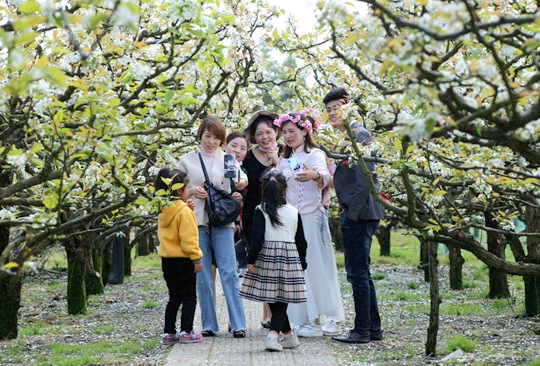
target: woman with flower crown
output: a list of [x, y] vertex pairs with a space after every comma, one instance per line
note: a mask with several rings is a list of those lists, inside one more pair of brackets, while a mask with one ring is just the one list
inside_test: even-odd
[[331, 179], [327, 166], [325, 153], [317, 147], [313, 140], [312, 133], [321, 125], [322, 119], [313, 109], [305, 109], [299, 112], [283, 114], [274, 120], [274, 125], [279, 127], [286, 146], [278, 162], [277, 167], [287, 179], [287, 202], [297, 208], [301, 216], [304, 233], [308, 245], [306, 259], [308, 266], [305, 276], [307, 295], [307, 303], [291, 304], [288, 310], [288, 315], [291, 322], [300, 325], [294, 330], [299, 337], [313, 337], [340, 334], [339, 323], [345, 319], [335, 259], [328, 221], [322, 201], [322, 191]]

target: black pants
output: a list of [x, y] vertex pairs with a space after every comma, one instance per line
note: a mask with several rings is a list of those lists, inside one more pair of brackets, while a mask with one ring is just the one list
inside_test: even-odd
[[268, 303], [272, 313], [270, 328], [270, 330], [273, 330], [279, 333], [280, 331], [286, 333], [291, 331], [290, 323], [287, 315], [287, 311], [288, 303], [277, 302], [275, 303]]
[[181, 330], [190, 333], [193, 329], [193, 324], [196, 307], [196, 276], [193, 263], [189, 258], [162, 258], [162, 265], [163, 275], [167, 285], [169, 294], [169, 300], [166, 307], [165, 314], [165, 318], [164, 333], [168, 333], [172, 334], [176, 333], [176, 328], [177, 314], [182, 304], [181, 319]]

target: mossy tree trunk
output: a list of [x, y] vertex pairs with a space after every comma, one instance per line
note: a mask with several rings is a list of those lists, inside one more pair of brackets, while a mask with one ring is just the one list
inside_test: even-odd
[[[525, 312], [527, 317], [534, 317], [540, 315], [540, 276], [524, 276], [525, 292]], [[540, 238], [531, 236], [528, 236], [526, 240], [527, 246], [527, 251], [526, 262], [529, 263], [540, 264]], [[527, 231], [536, 233], [540, 232], [540, 210], [532, 207], [526, 207], [526, 223]]]
[[102, 259], [100, 251], [94, 245], [91, 250], [91, 261], [87, 262], [88, 267], [85, 274], [85, 278], [86, 294], [87, 296], [99, 294], [104, 294], [104, 286], [102, 278]]
[[434, 357], [436, 354], [437, 339], [439, 327], [439, 309], [441, 301], [439, 290], [438, 267], [437, 253], [438, 249], [438, 243], [429, 241], [424, 243], [428, 248], [429, 260], [428, 267], [429, 271], [430, 295], [430, 311], [428, 331], [425, 351], [425, 355], [429, 357]]
[[[489, 268], [489, 291], [488, 298], [506, 298], [510, 297], [509, 287], [507, 274], [501, 271]], [[503, 235], [489, 231], [487, 233], [487, 243], [488, 251], [493, 254], [502, 259], [505, 259], [505, 253], [506, 241]], [[485, 214], [486, 222], [486, 226], [492, 228], [498, 228], [498, 226], [490, 212], [486, 210]]]
[[72, 315], [85, 314], [87, 310], [87, 301], [85, 280], [86, 270], [86, 256], [88, 253], [83, 246], [83, 241], [80, 236], [76, 236], [65, 240], [63, 243], [66, 250], [68, 265], [68, 279], [67, 298], [68, 314]]
[[453, 290], [463, 290], [463, 266], [465, 262], [464, 258], [461, 254], [461, 251], [458, 247], [450, 246], [448, 247], [449, 253], [449, 262], [450, 260], [449, 269], [449, 274], [450, 288]]
[[380, 246], [380, 255], [383, 256], [390, 256], [391, 248], [391, 225], [379, 225], [375, 234]]

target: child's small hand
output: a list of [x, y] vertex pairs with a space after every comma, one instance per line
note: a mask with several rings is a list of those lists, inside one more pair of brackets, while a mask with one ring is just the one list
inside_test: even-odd
[[247, 264], [247, 272], [251, 274], [255, 273], [254, 272], [254, 265], [252, 264]]
[[194, 209], [195, 205], [194, 201], [191, 199], [187, 199], [186, 202], [189, 208]]
[[194, 272], [197, 273], [202, 271], [202, 262], [195, 264], [194, 265]]

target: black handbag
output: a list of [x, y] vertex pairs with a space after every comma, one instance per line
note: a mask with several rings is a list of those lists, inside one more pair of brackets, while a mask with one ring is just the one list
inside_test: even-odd
[[241, 209], [240, 205], [232, 195], [226, 191], [216, 187], [213, 185], [208, 176], [201, 154], [199, 153], [199, 157], [205, 178], [204, 187], [207, 193], [207, 196], [205, 200], [205, 210], [208, 216], [208, 225], [216, 227], [223, 226], [235, 221], [240, 213]]

